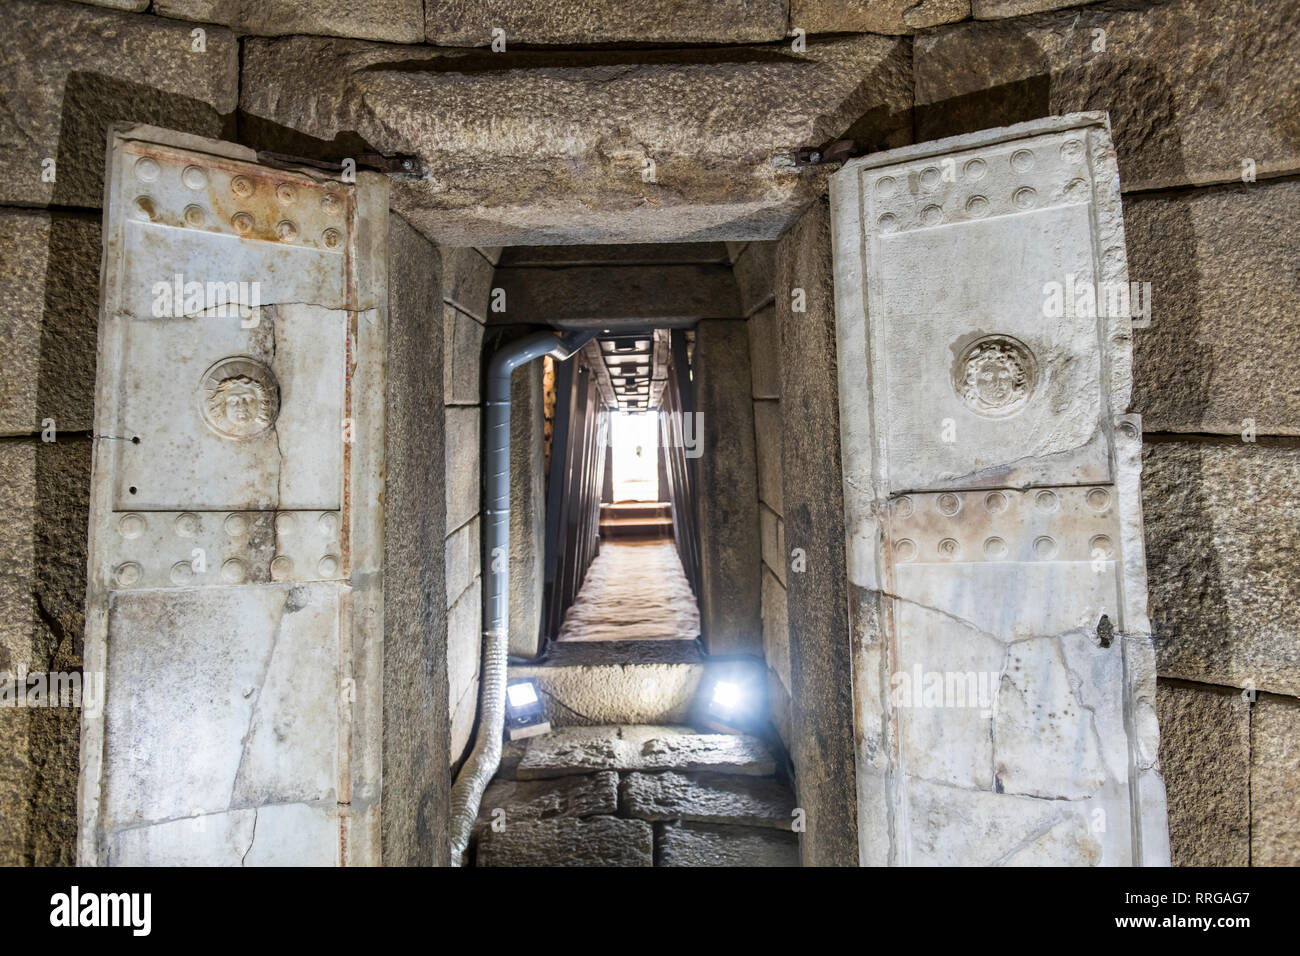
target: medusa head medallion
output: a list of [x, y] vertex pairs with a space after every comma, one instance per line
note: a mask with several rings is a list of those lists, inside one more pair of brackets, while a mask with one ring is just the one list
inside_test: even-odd
[[278, 414], [280, 405], [279, 386], [272, 371], [259, 361], [248, 357], [231, 357], [216, 363], [204, 374], [199, 391], [200, 412], [207, 425], [224, 438], [239, 440], [253, 438], [268, 430], [273, 424]]
[[1024, 344], [1009, 336], [992, 335], [980, 338], [968, 347], [957, 365], [957, 379], [954, 384], [958, 393], [971, 410], [985, 417], [1004, 417], [1015, 413], [1026, 405], [1034, 390], [1037, 379], [1037, 366], [1033, 355]]

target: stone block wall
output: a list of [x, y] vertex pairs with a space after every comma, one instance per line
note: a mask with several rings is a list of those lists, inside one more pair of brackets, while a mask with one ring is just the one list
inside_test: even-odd
[[383, 792], [381, 805], [382, 859], [386, 865], [440, 865], [449, 858], [448, 775], [451, 716], [447, 663], [449, 570], [446, 560], [446, 472], [436, 465], [445, 459], [442, 416], [428, 412], [443, 405], [446, 367], [442, 294], [442, 263], [438, 248], [395, 214], [390, 219], [388, 250], [390, 299], [387, 371], [385, 518], [385, 547]]
[[760, 533], [758, 510], [758, 465], [756, 456], [754, 410], [749, 394], [751, 371], [747, 322], [734, 319], [705, 319], [697, 324], [693, 361], [696, 407], [701, 417], [698, 500], [701, 583], [699, 598], [701, 635], [709, 654], [761, 656]]
[[450, 760], [458, 763], [471, 740], [478, 706], [481, 661], [482, 589], [481, 546], [481, 394], [483, 337], [498, 250], [468, 247], [442, 248], [443, 275], [444, 393], [446, 500], [446, 547], [448, 636], [447, 659], [451, 724]]
[[791, 746], [790, 731], [791, 680], [786, 591], [787, 558], [785, 554], [782, 494], [782, 434], [780, 396], [782, 355], [774, 299], [774, 272], [776, 243], [772, 242], [727, 243], [740, 298], [742, 314], [747, 323], [758, 480], [761, 619], [764, 656], [767, 668], [767, 689], [769, 717], [787, 749]]

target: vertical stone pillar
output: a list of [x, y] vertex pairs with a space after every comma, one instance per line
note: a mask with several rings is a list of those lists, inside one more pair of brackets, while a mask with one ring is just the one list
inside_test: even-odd
[[703, 320], [697, 325], [693, 367], [696, 377], [696, 405], [702, 417], [702, 452], [699, 462], [698, 504], [702, 583], [699, 597], [702, 637], [711, 655], [763, 655], [760, 609], [760, 552], [756, 458], [747, 329], [744, 320]]
[[388, 468], [385, 485], [385, 568], [383, 728], [382, 860], [385, 865], [422, 866], [443, 865], [448, 859], [449, 723], [447, 655], [446, 515], [443, 418], [444, 362], [441, 261], [438, 248], [396, 215], [391, 215], [389, 230], [389, 314], [387, 376], [386, 441]]
[[540, 629], [544, 588], [545, 482], [542, 379], [543, 362], [531, 361], [515, 371], [512, 376], [511, 443], [510, 565], [509, 626], [510, 654], [526, 658], [536, 657], [540, 651]]
[[854, 865], [858, 863], [852, 687], [839, 444], [840, 437], [834, 303], [829, 212], [825, 199], [817, 201], [780, 240], [776, 253], [776, 310], [780, 342], [781, 460], [787, 614], [791, 685], [791, 752], [798, 800], [807, 817], [800, 850], [805, 865]]

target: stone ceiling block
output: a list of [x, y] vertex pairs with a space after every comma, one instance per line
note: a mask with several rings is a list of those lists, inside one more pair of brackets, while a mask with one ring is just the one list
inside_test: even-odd
[[298, 34], [351, 37], [402, 43], [417, 43], [423, 40], [423, 0], [369, 0], [359, 3], [348, 0], [154, 0], [153, 11], [162, 16], [178, 19], [223, 24], [243, 34], [276, 36]]
[[[194, 52], [191, 24], [97, 9], [77, 3], [12, 0], [6, 6], [6, 29], [0, 37], [0, 74], [6, 78], [6, 108], [0, 116], [0, 147], [4, 151], [7, 171], [0, 184], [0, 204], [57, 205], [98, 208], [102, 202], [105, 146], [109, 123], [135, 121], [202, 135], [231, 138], [238, 86], [238, 42], [227, 29], [207, 25], [204, 52]], [[54, 160], [55, 182], [42, 177], [48, 160]]]
[[907, 40], [862, 35], [813, 43], [803, 55], [781, 47], [570, 52], [487, 52], [398, 47], [311, 37], [245, 40], [242, 105], [256, 146], [296, 154], [310, 148], [335, 161], [364, 149], [418, 155], [430, 178], [394, 185], [393, 206], [428, 237], [450, 246], [775, 239], [813, 194], [816, 176], [775, 169], [794, 149], [838, 137], [865, 116], [874, 147], [910, 141], [911, 76]]
[[780, 40], [786, 33], [787, 0], [666, 0], [550, 0], [546, 3], [521, 3], [516, 0], [443, 0], [428, 5], [426, 12], [426, 34], [429, 42], [449, 46], [487, 47], [493, 40], [493, 29], [504, 29], [506, 45], [579, 45], [629, 43], [742, 43]]
[[808, 34], [845, 33], [909, 34], [919, 29], [955, 22], [970, 16], [972, 0], [866, 0], [791, 0], [791, 27], [804, 29]]
[[977, 19], [995, 19], [1013, 17], [1083, 5], [1097, 0], [972, 0], [972, 14]]
[[915, 48], [917, 139], [927, 139], [1080, 110], [1109, 111], [1125, 191], [1241, 180], [1244, 159], [1253, 159], [1259, 178], [1300, 170], [1300, 126], [1295, 105], [1300, 99], [1300, 5], [1256, 0], [1225, 4], [1203, 0], [1175, 0], [1160, 4], [1103, 4], [1016, 19], [965, 24], [917, 36]]
[[549, 323], [560, 328], [589, 328], [630, 321], [637, 327], [692, 326], [701, 319], [738, 317], [740, 306], [731, 267], [719, 264], [683, 264], [655, 266], [580, 266], [556, 268], [503, 267], [496, 270], [494, 284], [505, 290], [506, 312], [491, 317], [500, 322]]

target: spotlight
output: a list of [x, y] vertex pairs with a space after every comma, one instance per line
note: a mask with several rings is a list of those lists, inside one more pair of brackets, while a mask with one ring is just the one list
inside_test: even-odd
[[765, 702], [761, 681], [749, 672], [749, 668], [721, 665], [716, 672], [704, 681], [700, 698], [702, 722], [711, 729], [728, 733], [752, 733], [760, 730], [765, 718]]
[[516, 740], [550, 732], [550, 725], [546, 718], [545, 708], [541, 700], [534, 682], [529, 679], [508, 684], [506, 691], [506, 724], [509, 740]]

